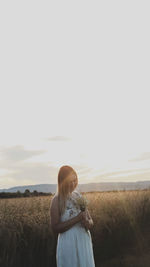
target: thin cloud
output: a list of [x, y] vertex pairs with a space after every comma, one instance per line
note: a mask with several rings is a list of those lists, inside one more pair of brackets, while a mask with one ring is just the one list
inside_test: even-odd
[[74, 164], [70, 166], [73, 167], [76, 172], [80, 174], [78, 175], [88, 174], [88, 173], [93, 171], [93, 168], [91, 168], [85, 165], [78, 165]]
[[20, 145], [16, 145], [18, 146], [6, 147], [1, 147], [0, 151], [1, 157], [0, 164], [0, 168], [9, 169], [11, 166], [28, 159], [32, 158], [34, 156], [40, 155], [46, 152], [46, 150], [28, 150], [24, 149], [24, 147]]
[[[131, 182], [138, 181], [149, 181], [150, 179], [150, 168], [149, 171], [144, 172], [142, 173], [130, 174], [125, 177], [126, 178], [126, 182], [133, 181]], [[120, 176], [120, 178], [124, 179], [125, 178]], [[120, 179], [119, 180], [120, 182]]]
[[[47, 162], [46, 163], [40, 162], [27, 162], [23, 161], [21, 162], [17, 162], [19, 163], [10, 167], [9, 165], [9, 172], [5, 174], [0, 176], [0, 181], [7, 186], [3, 186], [4, 189], [4, 187], [8, 187], [20, 185], [33, 184], [48, 183], [49, 184], [57, 184], [58, 171], [61, 166], [59, 167], [55, 167], [51, 165]], [[85, 166], [77, 165], [71, 165], [77, 172], [78, 174], [78, 170], [82, 170], [83, 172], [87, 170], [87, 174], [89, 172], [89, 168], [88, 170]], [[79, 173], [79, 177], [80, 179], [80, 175]]]
[[144, 179], [150, 179], [150, 168], [146, 168], [148, 169], [136, 169], [120, 171], [108, 172], [98, 175], [94, 176], [93, 179], [94, 182], [98, 182], [105, 181], [105, 179], [110, 182], [112, 181], [112, 178], [121, 182], [121, 180], [124, 181], [124, 180], [129, 181], [137, 179], [143, 180]]
[[[1, 175], [0, 177], [0, 181], [3, 181], [3, 184], [7, 184], [11, 179], [14, 183], [15, 180], [16, 187], [18, 185], [28, 184], [30, 180], [31, 182], [29, 183], [33, 184], [44, 183], [57, 183], [58, 168], [51, 166], [50, 167], [48, 163], [36, 162], [20, 162], [16, 165], [12, 166], [11, 171], [10, 171], [4, 175]], [[11, 185], [9, 184], [8, 186], [10, 187]], [[5, 183], [4, 181], [5, 179]]]
[[45, 140], [50, 141], [68, 141], [72, 140], [68, 137], [62, 136], [55, 136], [48, 138]]
[[138, 157], [131, 159], [128, 161], [134, 162], [139, 161], [150, 160], [150, 152], [146, 152], [144, 153], [143, 153]]

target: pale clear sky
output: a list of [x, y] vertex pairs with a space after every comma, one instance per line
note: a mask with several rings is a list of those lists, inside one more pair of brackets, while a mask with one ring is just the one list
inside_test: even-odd
[[31, 0], [21, 1], [2, 1], [0, 3], [0, 93], [0, 188], [8, 188], [13, 186], [46, 183], [57, 183], [58, 170], [63, 165], [70, 165], [77, 171], [79, 183], [98, 182], [150, 180], [150, 129], [149, 125], [150, 105], [149, 95], [150, 87], [150, 37], [149, 33], [150, 21], [149, 11], [150, 7], [149, 1], [44, 1]]

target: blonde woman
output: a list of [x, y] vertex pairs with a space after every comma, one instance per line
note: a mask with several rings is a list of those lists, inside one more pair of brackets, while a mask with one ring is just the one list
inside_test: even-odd
[[93, 221], [87, 208], [85, 211], [81, 211], [75, 203], [77, 197], [78, 199], [82, 195], [75, 189], [78, 184], [78, 179], [77, 175], [75, 171], [71, 166], [66, 165], [59, 168], [57, 191], [53, 197], [51, 203], [50, 209], [51, 221], [51, 226], [54, 232], [58, 234], [57, 244], [56, 251], [56, 259], [57, 267], [95, 267], [92, 242], [91, 235], [89, 230], [93, 225]]

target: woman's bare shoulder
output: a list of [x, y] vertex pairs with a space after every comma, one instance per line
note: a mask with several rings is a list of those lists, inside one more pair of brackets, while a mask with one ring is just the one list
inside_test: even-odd
[[51, 206], [53, 202], [53, 204], [59, 203], [58, 202], [58, 195], [59, 194], [55, 193], [51, 200]]
[[58, 197], [58, 193], [55, 193], [52, 199], [58, 199], [59, 195]]

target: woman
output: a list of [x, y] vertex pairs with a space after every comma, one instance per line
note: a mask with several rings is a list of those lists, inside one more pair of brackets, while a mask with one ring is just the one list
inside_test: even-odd
[[52, 230], [56, 233], [58, 233], [58, 237], [56, 251], [56, 257], [57, 267], [95, 267], [91, 235], [89, 230], [93, 225], [93, 221], [87, 208], [82, 212], [76, 204], [76, 199], [82, 196], [78, 191], [74, 190], [78, 184], [78, 180], [77, 175], [75, 171], [71, 166], [65, 165], [60, 168], [58, 175], [58, 183], [57, 190], [56, 194], [52, 198], [50, 210], [51, 220], [51, 224]]

